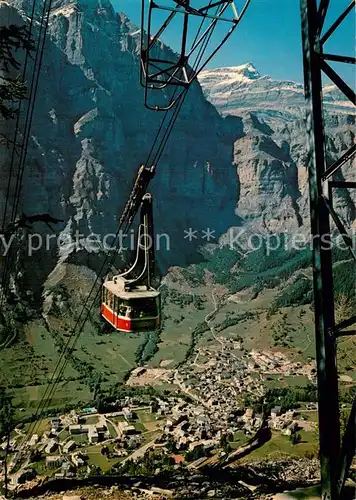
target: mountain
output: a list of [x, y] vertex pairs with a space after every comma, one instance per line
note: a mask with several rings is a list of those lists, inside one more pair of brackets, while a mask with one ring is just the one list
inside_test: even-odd
[[[243, 65], [202, 71], [199, 78], [204, 94], [223, 116], [241, 116], [243, 121], [244, 136], [235, 142], [234, 151], [234, 164], [236, 165], [239, 182], [239, 199], [236, 212], [244, 221], [249, 223], [253, 231], [290, 232], [301, 231], [306, 235], [309, 231], [309, 206], [306, 163], [307, 159], [307, 146], [304, 90], [302, 84], [289, 81], [280, 81], [261, 75], [251, 62]], [[354, 107], [334, 85], [325, 85], [324, 90], [325, 122], [327, 137], [327, 163], [331, 164], [355, 141], [354, 128], [355, 120]], [[355, 205], [350, 192], [338, 190], [335, 197], [335, 206], [348, 227], [353, 226], [355, 219]], [[343, 167], [343, 174], [348, 179], [353, 179], [353, 164]]]
[[[54, 0], [49, 22], [49, 31], [39, 85], [18, 212], [28, 215], [47, 213], [66, 222], [55, 228], [57, 237], [66, 242], [74, 242], [77, 230], [80, 234], [80, 251], [69, 244], [61, 244], [58, 253], [55, 238], [47, 248], [36, 251], [36, 258], [42, 261], [42, 266], [33, 266], [24, 253], [21, 257], [21, 289], [31, 283], [39, 283], [39, 290], [51, 271], [63, 261], [83, 263], [97, 271], [100, 260], [94, 256], [103, 249], [99, 246], [90, 252], [85, 240], [89, 235], [98, 234], [100, 239], [117, 231], [117, 220], [129, 195], [136, 171], [141, 164], [146, 162], [159, 126], [164, 115], [147, 110], [144, 106], [143, 90], [139, 83], [139, 59], [140, 41], [130, 20], [123, 14], [117, 14], [108, 0]], [[193, 260], [197, 243], [186, 240], [184, 230], [201, 230], [211, 226], [218, 236], [237, 220], [233, 210], [237, 199], [237, 177], [232, 165], [234, 141], [243, 134], [240, 117], [222, 118], [211, 104], [206, 101], [199, 85], [195, 84], [191, 88], [162, 157], [152, 187], [154, 197], [157, 233], [169, 236], [169, 250], [164, 246], [158, 254], [162, 271], [172, 264], [185, 265]], [[33, 2], [26, 0], [11, 0], [3, 5], [3, 15], [20, 23]], [[4, 208], [7, 189], [6, 178], [9, 171], [4, 171], [0, 187], [0, 206]], [[40, 223], [33, 225], [33, 231], [45, 238], [49, 228]], [[11, 151], [5, 151], [1, 162], [9, 166]], [[1, 131], [8, 131], [15, 123], [0, 123]], [[13, 200], [9, 197], [7, 214], [11, 213]], [[163, 54], [172, 52], [162, 44]]]
[[[16, 294], [31, 287], [40, 295], [47, 279], [65, 263], [87, 266], [96, 273], [100, 268], [105, 236], [116, 233], [119, 216], [128, 198], [137, 167], [147, 160], [163, 116], [143, 107], [143, 90], [138, 82], [140, 43], [136, 28], [124, 14], [117, 14], [108, 0], [54, 0], [49, 22], [49, 30], [33, 120], [18, 212], [28, 215], [47, 213], [65, 221], [54, 228], [56, 238], [49, 238], [48, 229], [43, 223], [34, 224], [32, 230], [42, 242], [30, 256], [28, 241], [31, 230], [24, 229], [17, 237], [16, 265], [11, 268]], [[306, 135], [302, 112], [303, 93], [301, 84], [276, 81], [259, 73], [252, 63], [240, 66], [205, 71], [191, 88], [162, 156], [152, 188], [155, 201], [156, 230], [165, 243], [157, 253], [159, 265], [163, 274], [170, 265], [187, 265], [201, 259], [197, 249], [206, 242], [202, 230], [213, 229], [215, 239], [241, 223], [250, 231], [308, 231], [309, 215], [306, 181]], [[354, 141], [354, 117], [333, 87], [329, 86], [326, 91], [330, 105], [327, 122], [329, 127], [328, 162], [332, 161]], [[12, 188], [6, 201], [11, 152], [3, 148], [1, 160], [4, 174], [0, 183], [0, 217], [7, 205], [7, 221], [13, 207]], [[20, 24], [33, 3], [28, 0], [10, 0], [1, 4], [4, 17]], [[352, 223], [356, 208], [348, 193], [336, 193], [335, 200], [347, 222]], [[4, 133], [16, 124], [2, 121], [0, 127]], [[172, 50], [161, 43], [162, 54], [172, 58]], [[198, 232], [199, 237], [186, 238], [188, 229]], [[97, 245], [87, 243], [93, 236], [100, 239]], [[14, 176], [10, 187], [14, 188], [17, 180]], [[42, 265], [33, 265], [34, 257]]]
[[[246, 111], [253, 112], [258, 116], [267, 118], [282, 115], [285, 120], [294, 119], [295, 115], [300, 116], [301, 110], [305, 107], [304, 86], [299, 82], [275, 80], [268, 76], [262, 76], [251, 62], [243, 65], [232, 67], [226, 67], [203, 71], [199, 77], [199, 81], [208, 100], [223, 114], [235, 115]], [[327, 110], [338, 113], [354, 113], [354, 108], [350, 102], [334, 84], [329, 84], [324, 86], [324, 103]]]
[[[136, 170], [141, 163], [146, 162], [163, 116], [143, 107], [143, 90], [139, 83], [139, 39], [136, 28], [124, 14], [117, 14], [108, 0], [54, 0], [49, 22], [49, 29], [28, 150], [18, 213], [29, 215], [47, 213], [65, 221], [55, 227], [55, 238], [49, 238], [48, 229], [43, 223], [34, 224], [32, 229], [41, 241], [38, 249], [29, 257], [29, 229], [17, 236], [16, 264], [11, 270], [16, 294], [31, 287], [39, 295], [49, 276], [66, 262], [87, 266], [95, 272], [99, 270], [105, 243], [110, 244], [117, 228], [117, 220], [129, 195]], [[242, 66], [203, 71], [199, 82], [192, 85], [161, 159], [152, 188], [155, 201], [156, 230], [164, 243], [156, 255], [163, 274], [170, 265], [187, 265], [201, 259], [197, 249], [206, 242], [203, 231], [210, 228], [217, 239], [232, 227], [247, 226], [249, 231], [308, 231], [309, 215], [306, 182], [306, 145], [305, 125], [301, 116], [303, 97], [302, 85], [291, 82], [279, 82], [262, 75], [250, 63]], [[354, 140], [353, 119], [335, 90], [329, 86], [327, 94], [334, 104], [327, 117], [330, 128], [328, 155], [330, 163]], [[13, 207], [11, 196], [6, 199], [11, 152], [2, 150], [3, 177], [0, 186], [0, 217], [7, 205], [7, 218]], [[1, 4], [3, 16], [20, 23], [33, 2], [27, 0], [10, 0]], [[355, 209], [348, 193], [336, 194], [336, 200], [347, 223], [353, 220]], [[172, 58], [170, 48], [161, 43], [161, 52]], [[9, 129], [9, 122], [1, 122], [0, 127], [5, 134]], [[199, 237], [187, 238], [186, 232], [191, 228]], [[87, 244], [92, 235], [100, 241], [98, 245]], [[42, 265], [32, 265], [35, 257]]]

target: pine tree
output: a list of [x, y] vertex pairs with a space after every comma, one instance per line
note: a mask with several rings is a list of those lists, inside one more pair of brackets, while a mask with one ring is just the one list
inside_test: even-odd
[[22, 80], [22, 76], [20, 72], [21, 64], [16, 56], [17, 50], [24, 50], [29, 53], [34, 50], [34, 46], [32, 38], [26, 26], [8, 25], [0, 26], [0, 117], [7, 119], [11, 119], [17, 116], [18, 110], [18, 105], [19, 101], [25, 98], [27, 94], [27, 86]]

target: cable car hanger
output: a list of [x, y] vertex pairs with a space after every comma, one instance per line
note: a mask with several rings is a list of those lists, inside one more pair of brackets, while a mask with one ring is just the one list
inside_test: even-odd
[[[145, 0], [142, 0], [141, 27], [141, 52], [140, 81], [145, 90], [144, 104], [147, 108], [158, 111], [168, 111], [175, 105], [182, 95], [184, 90], [188, 88], [210, 61], [215, 54], [230, 37], [243, 17], [251, 0], [242, 0], [242, 6], [239, 13], [236, 4], [237, 0], [221, 0], [209, 3], [199, 8], [195, 8], [190, 4], [198, 1], [186, 0], [168, 0], [172, 5], [160, 5], [152, 0], [149, 3], [148, 13], [146, 17]], [[159, 57], [162, 51], [159, 37], [163, 34], [177, 15], [183, 17], [180, 54], [175, 57], [170, 58]], [[232, 25], [227, 33], [204, 60], [202, 56], [205, 51], [218, 22], [224, 22]], [[189, 48], [188, 49], [189, 16], [194, 16], [201, 19], [201, 23]], [[163, 94], [166, 101], [165, 105], [151, 104], [150, 99], [151, 95], [159, 95], [162, 100], [162, 91], [170, 87], [177, 88], [172, 95]], [[154, 34], [152, 27], [155, 15], [159, 11], [168, 11], [169, 15]], [[206, 20], [211, 20], [205, 30], [201, 30]], [[227, 10], [231, 6], [232, 16], [227, 16]], [[190, 60], [196, 55], [196, 62]], [[210, 12], [215, 8], [215, 13]]]
[[130, 225], [140, 207], [140, 222], [137, 233], [136, 256], [128, 270], [105, 281], [102, 288], [101, 314], [105, 320], [113, 326], [116, 330], [128, 333], [152, 331], [158, 329], [161, 323], [161, 306], [160, 293], [152, 286], [155, 268], [154, 227], [153, 224], [152, 195], [145, 192], [149, 182], [153, 177], [155, 169], [141, 166], [138, 172], [129, 200], [124, 209], [123, 217]]

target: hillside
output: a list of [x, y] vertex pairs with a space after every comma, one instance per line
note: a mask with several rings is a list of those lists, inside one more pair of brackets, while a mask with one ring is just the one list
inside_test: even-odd
[[[306, 163], [306, 142], [304, 89], [301, 83], [275, 80], [266, 75], [262, 76], [251, 62], [244, 65], [203, 71], [199, 78], [204, 94], [223, 116], [239, 116], [243, 118], [244, 136], [235, 142], [234, 151], [234, 161], [239, 181], [239, 197], [236, 212], [245, 222], [252, 223], [252, 231], [277, 233], [281, 232], [309, 234], [309, 206]], [[355, 120], [354, 107], [334, 85], [327, 84], [324, 88], [325, 123], [327, 136], [327, 162], [330, 166], [345, 151], [355, 142], [354, 128]], [[355, 224], [355, 200], [351, 191], [338, 190], [334, 202], [337, 210], [349, 229]], [[343, 169], [345, 179], [354, 180], [354, 164], [349, 162]]]

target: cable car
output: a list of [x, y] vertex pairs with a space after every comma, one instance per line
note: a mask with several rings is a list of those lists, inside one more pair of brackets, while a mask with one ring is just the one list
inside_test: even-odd
[[160, 292], [153, 288], [151, 284], [153, 278], [155, 261], [154, 252], [152, 197], [148, 192], [142, 199], [141, 210], [141, 219], [138, 232], [136, 258], [129, 270], [106, 281], [103, 285], [102, 291], [101, 314], [116, 330], [129, 333], [153, 331], [161, 327], [161, 307]]
[[129, 333], [151, 331], [158, 329], [160, 326], [160, 293], [153, 289], [149, 289], [145, 286], [138, 286], [129, 290], [125, 289], [125, 281], [118, 276], [110, 280], [106, 281], [103, 286], [103, 291], [101, 311], [102, 316], [117, 330]]

